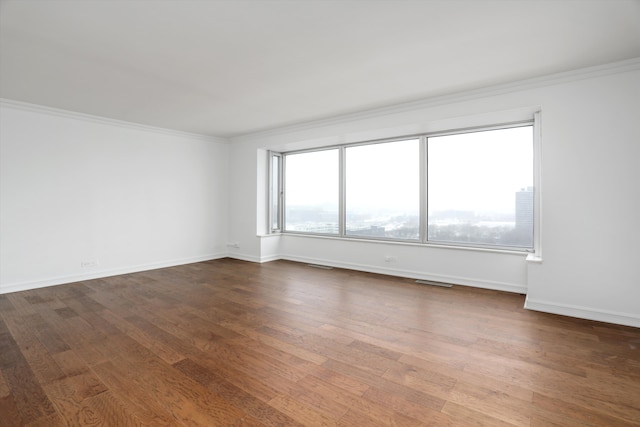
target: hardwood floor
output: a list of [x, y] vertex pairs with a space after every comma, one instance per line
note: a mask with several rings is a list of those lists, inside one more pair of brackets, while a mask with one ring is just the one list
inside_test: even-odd
[[337, 269], [323, 270], [285, 261], [260, 264], [225, 259], [10, 294], [0, 296], [0, 425], [114, 425], [379, 426], [640, 426], [640, 329], [526, 311], [522, 308], [524, 296], [458, 286], [448, 289], [416, 284], [411, 280]]

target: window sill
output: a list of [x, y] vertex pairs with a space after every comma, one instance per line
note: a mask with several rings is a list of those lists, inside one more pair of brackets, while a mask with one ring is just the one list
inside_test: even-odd
[[536, 263], [541, 264], [543, 261], [542, 257], [541, 257], [538, 255], [531, 253], [527, 255], [526, 261], [529, 263]]
[[263, 234], [257, 234], [256, 237], [261, 238], [269, 238], [282, 236], [283, 233], [279, 232], [273, 232], [275, 233]]
[[285, 232], [260, 235], [256, 237], [263, 238], [274, 237], [274, 236], [302, 238], [320, 239], [340, 241], [390, 245], [407, 246], [436, 249], [457, 250], [504, 254], [522, 256], [526, 256], [527, 260], [534, 254], [521, 250], [512, 250], [501, 248], [488, 248], [482, 247], [460, 246], [445, 244], [424, 243], [418, 242], [376, 239], [362, 238], [344, 237], [325, 235], [303, 233]]

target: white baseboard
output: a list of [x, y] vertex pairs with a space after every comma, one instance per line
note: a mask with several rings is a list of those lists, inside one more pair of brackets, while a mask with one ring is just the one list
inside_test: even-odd
[[285, 259], [278, 255], [270, 255], [272, 256], [267, 256], [261, 257], [259, 262], [262, 263], [264, 263], [278, 260], [283, 259]]
[[219, 253], [193, 257], [170, 260], [160, 262], [130, 266], [119, 268], [106, 270], [94, 271], [85, 274], [62, 276], [41, 280], [24, 282], [5, 285], [0, 286], [0, 294], [10, 293], [70, 283], [107, 277], [169, 267], [217, 259], [227, 257], [227, 253]]
[[[339, 262], [331, 260], [290, 255], [273, 255], [265, 257], [259, 257], [233, 253], [219, 253], [193, 257], [185, 258], [100, 271], [95, 271], [87, 274], [63, 276], [43, 280], [23, 282], [0, 286], [0, 294], [16, 292], [82, 281], [181, 265], [218, 259], [227, 257], [257, 263], [263, 263], [281, 259], [310, 264], [321, 265], [400, 277], [449, 283], [460, 285], [525, 294], [527, 290], [526, 286], [502, 282], [473, 279], [471, 278], [437, 274], [352, 263]], [[533, 299], [527, 296], [524, 307], [531, 310], [634, 327], [640, 327], [640, 315], [636, 314], [613, 312], [584, 307]]]
[[636, 327], [640, 327], [640, 315], [636, 314], [614, 312], [584, 307], [565, 304], [561, 304], [552, 302], [533, 299], [527, 296], [524, 307], [527, 309], [537, 311], [591, 320], [610, 323]]
[[261, 257], [243, 254], [235, 253], [227, 253], [226, 257], [243, 261], [253, 262], [256, 263], [260, 263], [264, 262]]
[[448, 283], [459, 285], [475, 287], [509, 292], [522, 294], [526, 294], [527, 290], [526, 286], [504, 282], [481, 280], [464, 277], [426, 273], [424, 272], [397, 269], [360, 264], [338, 262], [331, 260], [296, 256], [294, 255], [282, 255], [277, 258], [281, 259], [311, 264], [331, 266], [331, 267], [348, 269], [386, 275]]
[[260, 256], [261, 257], [242, 254], [234, 253], [228, 253], [226, 256], [229, 258], [245, 261], [253, 262], [258, 263], [264, 263], [283, 259], [285, 259], [278, 255]]

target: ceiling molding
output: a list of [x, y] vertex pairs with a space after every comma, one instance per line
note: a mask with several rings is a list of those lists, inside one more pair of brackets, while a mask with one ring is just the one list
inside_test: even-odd
[[118, 127], [157, 133], [162, 134], [224, 144], [229, 144], [230, 140], [226, 138], [186, 132], [165, 128], [157, 127], [99, 116], [56, 108], [23, 102], [4, 98], [0, 98], [0, 106], [38, 113], [80, 120], [95, 123], [109, 125]]
[[477, 89], [382, 107], [344, 114], [323, 119], [304, 122], [236, 136], [228, 138], [192, 133], [109, 118], [18, 101], [4, 98], [0, 98], [0, 105], [22, 110], [127, 128], [218, 143], [227, 144], [237, 142], [245, 142], [276, 135], [294, 132], [299, 132], [323, 126], [337, 125], [342, 123], [404, 112], [419, 109], [489, 97], [507, 93], [555, 85], [574, 81], [627, 72], [640, 69], [640, 57], [632, 59], [559, 73]]
[[640, 57], [632, 59], [542, 76], [465, 91], [382, 107], [344, 114], [323, 119], [316, 120], [249, 133], [229, 138], [231, 142], [245, 142], [286, 133], [299, 132], [319, 127], [341, 124], [347, 122], [365, 119], [454, 103], [474, 100], [514, 92], [544, 87], [603, 76], [627, 72], [640, 69]]

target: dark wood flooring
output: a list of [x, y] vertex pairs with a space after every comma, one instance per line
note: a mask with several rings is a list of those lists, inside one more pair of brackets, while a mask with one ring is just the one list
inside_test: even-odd
[[68, 425], [337, 426], [640, 426], [640, 329], [525, 311], [521, 295], [456, 286], [448, 289], [416, 284], [411, 280], [337, 269], [323, 270], [292, 262], [278, 261], [260, 265], [231, 259], [225, 259], [9, 294], [0, 296], [0, 425]]

